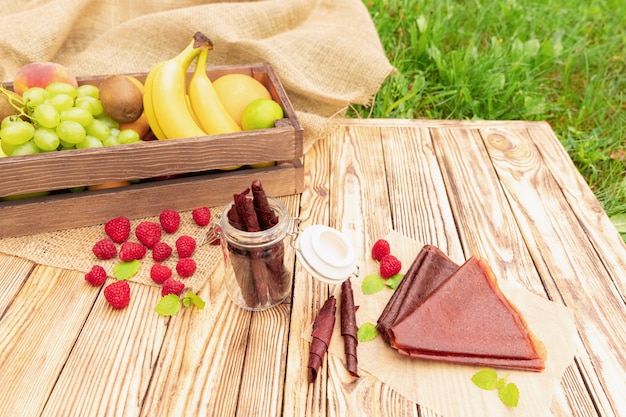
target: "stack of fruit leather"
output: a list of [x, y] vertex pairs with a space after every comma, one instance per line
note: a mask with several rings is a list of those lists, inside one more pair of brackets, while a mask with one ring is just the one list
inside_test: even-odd
[[491, 268], [484, 260], [472, 257], [459, 267], [434, 245], [424, 245], [377, 321], [377, 329], [385, 340], [402, 354], [416, 358], [529, 371], [542, 371], [545, 367], [546, 348], [532, 333], [522, 315], [501, 292]]

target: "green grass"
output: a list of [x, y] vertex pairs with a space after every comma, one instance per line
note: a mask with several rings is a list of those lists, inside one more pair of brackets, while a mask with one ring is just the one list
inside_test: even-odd
[[472, 0], [363, 0], [374, 21], [387, 56], [398, 72], [384, 82], [371, 106], [356, 106], [348, 112], [348, 117], [515, 120], [540, 120], [549, 122], [577, 167], [621, 232], [626, 233], [626, 77], [626, 7], [623, 0]]

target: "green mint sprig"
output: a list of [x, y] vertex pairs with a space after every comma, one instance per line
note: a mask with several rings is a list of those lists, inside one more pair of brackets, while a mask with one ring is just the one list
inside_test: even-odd
[[378, 336], [378, 332], [374, 324], [370, 322], [366, 322], [359, 327], [357, 331], [357, 338], [359, 342], [367, 342], [373, 340]]
[[189, 290], [183, 298], [175, 294], [169, 294], [162, 297], [154, 310], [161, 316], [175, 316], [181, 309], [181, 302], [184, 307], [188, 308], [193, 305], [199, 309], [203, 309], [206, 303], [199, 296]]
[[139, 270], [141, 265], [138, 260], [134, 260], [130, 261], [117, 263], [114, 267], [114, 275], [117, 280], [126, 280], [136, 275]]
[[502, 403], [509, 407], [515, 407], [518, 405], [519, 397], [519, 391], [517, 385], [507, 381], [506, 377], [502, 378], [498, 376], [496, 371], [492, 369], [483, 369], [474, 374], [471, 379], [474, 384], [478, 387], [485, 390], [492, 390], [497, 389], [498, 393], [498, 396]]

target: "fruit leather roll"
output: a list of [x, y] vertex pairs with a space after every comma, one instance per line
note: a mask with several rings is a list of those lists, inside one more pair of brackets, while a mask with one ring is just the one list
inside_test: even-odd
[[[264, 259], [263, 250], [259, 249], [252, 249], [249, 251], [250, 257], [250, 266], [257, 291], [258, 302], [262, 306], [266, 304], [268, 300], [268, 277], [269, 273]], [[245, 195], [244, 193], [234, 195], [234, 205], [236, 208], [238, 216], [248, 232], [260, 232], [260, 228], [254, 205], [252, 200], [246, 197], [247, 191]]]
[[379, 317], [376, 328], [386, 342], [390, 343], [388, 331], [391, 327], [413, 310], [424, 300], [444, 281], [460, 267], [452, 261], [438, 248], [432, 245], [425, 245], [420, 251]]
[[322, 363], [323, 358], [327, 351], [334, 328], [336, 307], [336, 301], [335, 297], [331, 295], [325, 302], [314, 321], [312, 331], [312, 341], [310, 347], [308, 366], [308, 383], [313, 382], [316, 378]]
[[341, 284], [341, 334], [344, 339], [344, 347], [346, 359], [346, 368], [353, 377], [358, 377], [358, 363], [357, 352], [358, 340], [357, 336], [356, 311], [351, 281], [348, 279]]
[[250, 255], [247, 251], [239, 249], [229, 244], [228, 249], [230, 261], [233, 268], [233, 272], [242, 294], [242, 296], [246, 305], [252, 308], [259, 306], [259, 299], [257, 295], [257, 291], [254, 278], [252, 274], [251, 261]]
[[[284, 268], [284, 245], [281, 241], [267, 249], [265, 255], [265, 260], [268, 271], [268, 285], [269, 295], [272, 301], [281, 301], [286, 295], [290, 286], [290, 278]], [[279, 218], [271, 207], [268, 199], [260, 180], [256, 179], [251, 183], [251, 188], [253, 196], [253, 205], [258, 221], [259, 226], [261, 230], [268, 230], [275, 226], [278, 222]]]

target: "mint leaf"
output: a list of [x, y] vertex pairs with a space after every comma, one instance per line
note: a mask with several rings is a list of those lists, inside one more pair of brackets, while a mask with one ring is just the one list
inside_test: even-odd
[[471, 379], [474, 384], [480, 388], [486, 390], [492, 390], [497, 389], [500, 400], [506, 405], [510, 407], [515, 407], [518, 405], [519, 395], [518, 387], [513, 383], [507, 383], [506, 378], [499, 378], [495, 370], [491, 369], [484, 369], [474, 374]]
[[400, 273], [394, 275], [390, 277], [385, 281], [385, 285], [391, 289], [396, 290], [397, 288], [404, 276], [405, 275]]
[[173, 316], [177, 314], [181, 309], [180, 300], [179, 296], [175, 294], [170, 294], [163, 296], [156, 306], [155, 310], [159, 315], [164, 316]]
[[183, 304], [186, 308], [190, 307], [192, 303], [195, 306], [199, 309], [203, 309], [206, 303], [199, 296], [194, 293], [190, 291], [188, 291], [183, 299]]
[[496, 371], [492, 369], [483, 369], [472, 376], [471, 381], [478, 387], [484, 390], [491, 390], [496, 389], [498, 378]]
[[370, 295], [378, 292], [382, 290], [385, 286], [385, 281], [380, 275], [376, 274], [370, 274], [365, 276], [361, 286], [363, 294]]
[[136, 275], [140, 268], [141, 263], [137, 260], [132, 260], [134, 261], [122, 262], [119, 263], [114, 266], [114, 275], [117, 280], [126, 280]]
[[366, 322], [358, 328], [357, 333], [357, 338], [359, 342], [367, 342], [373, 340], [378, 336], [378, 332], [374, 324], [370, 322]]
[[519, 391], [517, 386], [513, 383], [509, 383], [498, 389], [498, 395], [500, 399], [506, 406], [511, 407], [515, 407], [518, 405], [519, 395]]

